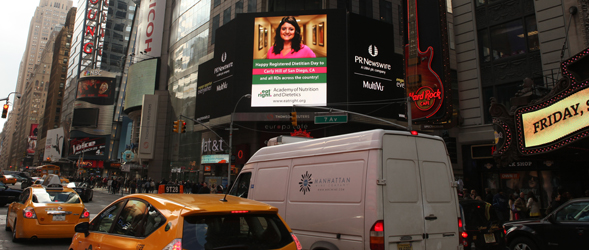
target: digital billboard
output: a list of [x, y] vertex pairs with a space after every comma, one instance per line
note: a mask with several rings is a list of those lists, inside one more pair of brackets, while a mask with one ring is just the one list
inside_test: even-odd
[[291, 106], [295, 104], [300, 104], [316, 106], [326, 106], [327, 99], [327, 14], [319, 15], [277, 16], [255, 18], [253, 30], [254, 34], [251, 107], [278, 107]]
[[125, 95], [124, 109], [127, 114], [131, 109], [141, 107], [144, 95], [154, 95], [155, 85], [157, 80], [158, 58], [155, 59], [145, 60], [134, 64], [129, 67], [128, 77]]

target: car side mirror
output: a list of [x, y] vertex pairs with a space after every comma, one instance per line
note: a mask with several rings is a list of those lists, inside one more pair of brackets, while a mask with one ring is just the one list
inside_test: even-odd
[[89, 222], [81, 222], [76, 225], [74, 229], [76, 231], [74, 232], [83, 233], [87, 237], [89, 234]]

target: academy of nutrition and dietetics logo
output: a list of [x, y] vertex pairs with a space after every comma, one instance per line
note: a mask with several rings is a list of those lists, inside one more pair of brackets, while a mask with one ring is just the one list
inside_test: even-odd
[[225, 62], [227, 58], [227, 54], [228, 53], [224, 52], [223, 53], [221, 56], [221, 61], [224, 62]]
[[369, 54], [373, 57], [376, 57], [378, 55], [378, 51], [377, 47], [373, 45], [369, 45], [368, 50]]
[[306, 173], [303, 175], [301, 175], [301, 181], [299, 182], [300, 188], [299, 192], [300, 191], [304, 193], [305, 196], [306, 192], [310, 192], [310, 188], [312, 183], [313, 185], [312, 177], [311, 179], [312, 174], [309, 174], [307, 170]]
[[262, 90], [258, 95], [258, 97], [264, 98], [267, 97], [272, 97], [271, 92], [271, 90], [269, 89], [267, 90]]

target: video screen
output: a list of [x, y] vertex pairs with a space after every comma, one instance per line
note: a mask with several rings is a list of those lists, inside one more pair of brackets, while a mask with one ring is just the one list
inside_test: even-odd
[[280, 16], [255, 18], [253, 58], [251, 107], [281, 107], [297, 105], [326, 106], [327, 98], [327, 14], [318, 15]]

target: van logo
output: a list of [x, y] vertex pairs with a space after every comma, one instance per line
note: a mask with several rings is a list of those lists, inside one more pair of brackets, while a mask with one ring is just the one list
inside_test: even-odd
[[299, 182], [300, 188], [299, 192], [300, 191], [304, 193], [305, 196], [306, 192], [310, 192], [311, 183], [312, 184], [313, 184], [312, 177], [311, 179], [312, 174], [309, 174], [307, 170], [306, 173], [303, 175], [301, 175], [302, 179], [301, 178], [301, 182]]

